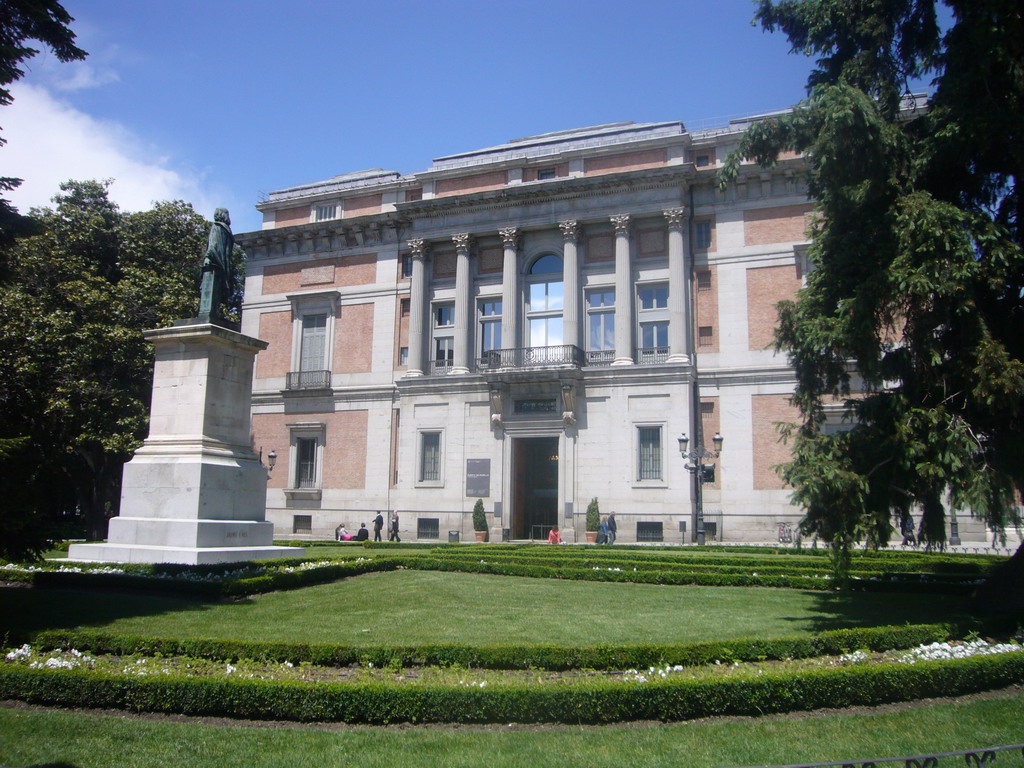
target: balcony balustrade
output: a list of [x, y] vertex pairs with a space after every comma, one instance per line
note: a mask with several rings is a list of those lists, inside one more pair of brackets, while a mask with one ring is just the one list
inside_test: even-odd
[[603, 350], [590, 350], [586, 352], [586, 360], [588, 366], [606, 366], [611, 365], [615, 358], [615, 351], [612, 349], [607, 349]]
[[670, 354], [670, 348], [667, 346], [659, 346], [661, 347], [641, 348], [636, 349], [636, 356], [635, 360], [637, 365], [648, 365], [666, 362]]
[[331, 389], [331, 371], [327, 370], [307, 370], [290, 372], [287, 375], [286, 389], [290, 391], [296, 390]]
[[453, 366], [453, 360], [449, 359], [445, 360], [433, 360], [428, 362], [428, 375], [444, 375], [449, 374]]
[[561, 367], [581, 367], [586, 363], [583, 351], [574, 345], [559, 345], [557, 346], [534, 347], [493, 350], [486, 352], [477, 362], [479, 371], [493, 371], [503, 369], [519, 369]]

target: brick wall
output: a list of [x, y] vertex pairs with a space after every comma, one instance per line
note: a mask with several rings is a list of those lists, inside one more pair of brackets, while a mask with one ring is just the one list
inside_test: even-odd
[[605, 262], [614, 262], [615, 255], [614, 246], [614, 236], [611, 234], [598, 234], [585, 237], [584, 259], [586, 264], [600, 263]]
[[367, 444], [368, 410], [354, 410], [326, 414], [326, 449], [323, 462], [323, 486], [327, 488], [350, 489], [361, 489], [365, 487]]
[[382, 205], [382, 194], [378, 193], [364, 196], [348, 198], [344, 200], [343, 206], [343, 217], [351, 217], [379, 213]]
[[[263, 295], [291, 293], [316, 285], [331, 285], [340, 287], [373, 284], [376, 280], [376, 252], [338, 258], [268, 266], [264, 268]], [[320, 282], [332, 267], [333, 277], [330, 283]]]
[[[697, 280], [694, 286], [695, 298], [695, 327], [696, 350], [697, 354], [719, 352], [719, 340], [720, 336], [719, 327], [717, 271], [717, 266], [697, 267]], [[701, 336], [700, 328], [711, 328], [711, 336]], [[706, 280], [701, 280], [701, 273], [705, 273]]]
[[799, 205], [785, 206], [744, 211], [744, 241], [746, 245], [759, 245], [777, 243], [802, 241], [806, 239], [807, 215], [813, 208], [809, 203]]
[[275, 212], [275, 228], [279, 228], [308, 223], [310, 219], [310, 207], [307, 205], [284, 209], [280, 209]]
[[667, 228], [663, 226], [648, 226], [642, 228], [638, 227], [635, 235], [637, 242], [637, 254], [639, 258], [654, 258], [667, 256]]
[[457, 268], [456, 261], [456, 252], [453, 248], [445, 249], [435, 248], [432, 252], [432, 277], [440, 279], [455, 277]]
[[501, 273], [503, 270], [504, 256], [503, 247], [499, 246], [480, 247], [477, 258], [477, 273], [482, 274]]
[[294, 417], [286, 414], [252, 414], [251, 425], [253, 437], [253, 447], [257, 452], [262, 451], [264, 464], [268, 463], [266, 456], [273, 450], [277, 456], [275, 467], [268, 475], [268, 487], [277, 489], [289, 487], [290, 467], [289, 435], [284, 423], [295, 421]]
[[[328, 413], [302, 414], [302, 422], [322, 422], [325, 426], [325, 445], [322, 460], [322, 488], [355, 489], [365, 488], [368, 410], [356, 410]], [[277, 455], [277, 462], [268, 479], [268, 487], [278, 489], [292, 487], [292, 475], [290, 442], [291, 434], [287, 424], [296, 422], [296, 416], [289, 414], [254, 414], [252, 418], [253, 444], [257, 451], [262, 449], [265, 463], [269, 451], [274, 450]]]
[[404, 200], [407, 202], [417, 201], [422, 200], [423, 194], [422, 186], [418, 188], [406, 190], [404, 194]]
[[766, 348], [773, 342], [775, 329], [778, 323], [778, 313], [775, 305], [781, 301], [794, 298], [801, 285], [801, 275], [798, 265], [746, 269], [747, 291], [749, 350], [760, 350]]
[[664, 166], [667, 161], [667, 149], [653, 149], [648, 150], [617, 154], [600, 157], [586, 158], [584, 162], [584, 175], [586, 176]]
[[501, 188], [507, 184], [507, 173], [503, 171], [495, 171], [487, 173], [455, 178], [437, 180], [435, 188], [435, 197], [442, 197], [460, 194], [465, 194]]
[[753, 395], [751, 405], [753, 445], [753, 486], [755, 490], [779, 490], [786, 487], [781, 479], [773, 469], [776, 465], [787, 462], [791, 457], [789, 445], [780, 442], [780, 435], [776, 426], [777, 422], [797, 421], [799, 414], [798, 409], [790, 403], [789, 395]]
[[292, 319], [290, 311], [263, 313], [259, 315], [259, 338], [269, 343], [268, 348], [257, 354], [255, 378], [284, 377], [290, 370], [292, 355]]
[[371, 371], [373, 335], [374, 303], [346, 305], [341, 308], [340, 320], [336, 323], [334, 345], [334, 358], [333, 371], [340, 373], [365, 373]]

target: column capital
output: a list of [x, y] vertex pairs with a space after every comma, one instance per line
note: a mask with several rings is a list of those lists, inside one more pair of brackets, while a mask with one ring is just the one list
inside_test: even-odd
[[629, 214], [623, 214], [609, 217], [614, 226], [616, 235], [625, 235], [629, 233], [630, 222], [631, 218]]
[[455, 245], [457, 253], [468, 253], [471, 242], [471, 237], [469, 233], [460, 233], [452, 235], [452, 240]]
[[683, 227], [688, 210], [685, 206], [662, 211], [664, 216], [670, 229], [680, 229]]
[[577, 242], [579, 238], [581, 229], [578, 221], [574, 220], [569, 220], [567, 221], [563, 221], [558, 224], [562, 232], [563, 237], [566, 242]]
[[508, 227], [506, 228], [499, 229], [499, 236], [500, 234], [504, 248], [518, 248], [520, 236], [520, 229], [517, 227]]
[[429, 247], [428, 243], [423, 239], [413, 239], [408, 241], [408, 244], [410, 251], [412, 258], [424, 258]]

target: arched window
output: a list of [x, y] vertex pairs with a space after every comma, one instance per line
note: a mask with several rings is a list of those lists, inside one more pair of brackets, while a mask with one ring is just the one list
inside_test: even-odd
[[564, 343], [562, 309], [563, 311], [563, 282], [562, 278], [563, 266], [562, 259], [554, 254], [546, 254], [537, 259], [530, 268], [526, 283], [527, 293], [527, 304], [526, 308], [528, 347], [560, 346]]

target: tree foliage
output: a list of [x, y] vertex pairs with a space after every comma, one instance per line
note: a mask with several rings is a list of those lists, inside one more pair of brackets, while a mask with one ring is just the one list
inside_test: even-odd
[[[9, 273], [0, 286], [0, 435], [18, 440], [0, 460], [1, 491], [6, 499], [24, 490], [9, 516], [21, 526], [34, 515], [49, 521], [76, 508], [85, 516], [89, 538], [100, 538], [105, 532], [105, 513], [117, 510], [121, 467], [146, 436], [152, 375], [152, 352], [141, 331], [171, 324], [175, 319], [194, 316], [198, 305], [197, 283], [210, 224], [186, 203], [165, 201], [142, 213], [123, 213], [108, 199], [106, 185], [96, 182], [63, 183], [54, 208], [31, 212], [41, 233], [18, 241], [9, 251]], [[38, 546], [48, 533], [43, 526], [31, 525]], [[5, 531], [15, 523], [0, 519]]]
[[[796, 301], [781, 303], [776, 345], [788, 353], [798, 379], [794, 398], [802, 420], [786, 429], [794, 456], [782, 471], [806, 513], [801, 526], [845, 551], [856, 540], [883, 545], [889, 538], [893, 522], [919, 512], [924, 541], [941, 547], [946, 539], [946, 509], [969, 510], [1000, 533], [1019, 520], [1016, 504], [1024, 484], [1024, 264], [1020, 184], [1024, 163], [1024, 21], [1020, 3], [1003, 0], [948, 0], [951, 23], [941, 30], [934, 0], [760, 0], [756, 18], [767, 30], [785, 32], [797, 52], [819, 57], [808, 84], [809, 98], [790, 114], [753, 125], [723, 170], [723, 184], [736, 176], [745, 157], [770, 166], [785, 148], [807, 154], [810, 193], [817, 202], [809, 252], [812, 268]], [[843, 402], [853, 429], [828, 436], [821, 429], [828, 410]], [[934, 91], [926, 107], [909, 96], [911, 81], [931, 75]]]

